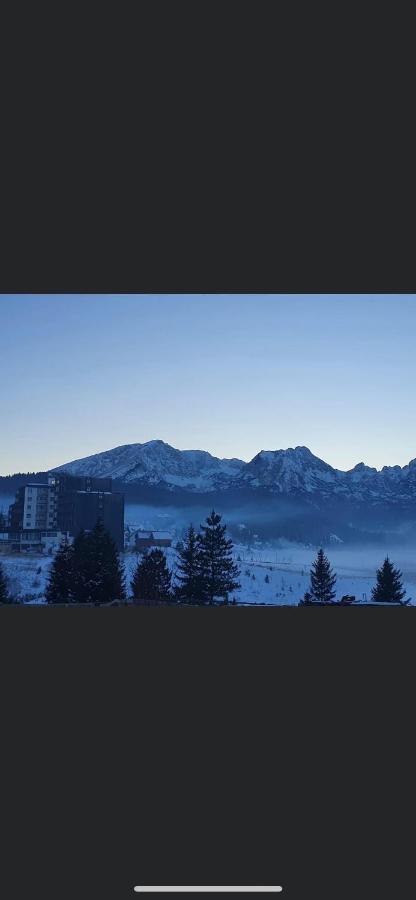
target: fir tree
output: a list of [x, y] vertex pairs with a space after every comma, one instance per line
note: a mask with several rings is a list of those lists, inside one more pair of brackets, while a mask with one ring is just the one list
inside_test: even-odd
[[165, 554], [159, 549], [156, 548], [151, 551], [146, 553], [136, 567], [131, 584], [133, 595], [136, 600], [149, 604], [168, 601], [172, 598], [171, 589], [171, 573], [167, 565]]
[[0, 603], [4, 604], [13, 602], [10, 596], [9, 592], [7, 579], [2, 566], [0, 562]]
[[73, 565], [74, 555], [74, 548], [66, 538], [57, 551], [52, 564], [46, 589], [46, 598], [49, 603], [67, 603], [73, 601], [74, 573]]
[[199, 603], [203, 602], [203, 581], [201, 569], [201, 554], [200, 541], [193, 525], [191, 524], [186, 532], [184, 540], [181, 545], [177, 545], [177, 551], [179, 558], [176, 577], [179, 583], [176, 588], [175, 592], [178, 599], [191, 603]]
[[116, 546], [111, 536], [102, 524], [98, 523], [90, 533], [81, 532], [74, 541], [73, 573], [73, 595], [76, 602], [98, 604], [110, 602], [114, 600], [123, 600], [125, 596], [125, 578], [123, 568], [120, 563]]
[[216, 597], [226, 600], [230, 592], [241, 588], [238, 580], [240, 573], [238, 566], [234, 563], [232, 558], [233, 542], [226, 537], [226, 526], [221, 524], [221, 516], [212, 510], [211, 514], [206, 520], [206, 525], [201, 525], [202, 534], [199, 539], [201, 556], [201, 572], [203, 580], [203, 595], [205, 602], [213, 603]]
[[320, 549], [310, 571], [310, 586], [309, 591], [312, 601], [317, 601], [327, 603], [332, 601], [336, 595], [334, 589], [336, 582], [336, 576], [331, 567], [328, 559], [321, 548]]
[[403, 587], [402, 578], [402, 573], [394, 567], [387, 556], [382, 567], [376, 572], [377, 582], [372, 591], [372, 599], [376, 602], [401, 602], [405, 596], [406, 591]]
[[92, 572], [92, 562], [88, 557], [88, 546], [87, 542], [88, 536], [83, 529], [75, 538], [73, 545], [72, 590], [73, 600], [78, 603], [88, 602], [89, 592], [87, 585]]
[[112, 537], [102, 524], [98, 523], [87, 538], [89, 558], [94, 560], [97, 574], [92, 580], [92, 602], [103, 603], [125, 599], [125, 577], [123, 568], [120, 563], [117, 549]]

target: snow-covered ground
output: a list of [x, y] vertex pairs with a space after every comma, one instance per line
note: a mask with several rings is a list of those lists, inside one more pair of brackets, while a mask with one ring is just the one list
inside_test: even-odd
[[[240, 602], [263, 603], [268, 605], [291, 604], [296, 606], [308, 587], [310, 568], [317, 549], [287, 543], [287, 545], [273, 548], [259, 547], [249, 550], [240, 544], [235, 546], [235, 557], [241, 569], [241, 590], [234, 594]], [[346, 594], [354, 594], [359, 601], [370, 600], [376, 570], [382, 563], [385, 554], [378, 548], [346, 549], [333, 548], [327, 551], [331, 563], [338, 576], [337, 587], [337, 599]], [[10, 589], [15, 597], [26, 602], [43, 602], [48, 572], [52, 560], [50, 556], [15, 555], [11, 556], [1, 555], [0, 559], [10, 584]], [[407, 593], [416, 605], [416, 553], [405, 549], [391, 554], [392, 562], [402, 570]], [[137, 560], [137, 553], [130, 551], [122, 555], [129, 586]], [[177, 556], [174, 548], [167, 548], [166, 555], [170, 568], [175, 571]]]
[[2, 553], [0, 557], [0, 562], [8, 580], [10, 594], [17, 600], [27, 602], [44, 602], [44, 596], [48, 572], [53, 558], [48, 556], [29, 554], [18, 554], [6, 555]]
[[[246, 548], [236, 547], [236, 552], [241, 558], [242, 587], [241, 598], [270, 603], [297, 603], [308, 588], [310, 567], [316, 556], [316, 549], [288, 543], [286, 547], [278, 548], [256, 548], [250, 551]], [[325, 551], [337, 576], [336, 594], [338, 599], [347, 594], [354, 595], [358, 601], [365, 602], [371, 600], [371, 591], [375, 583], [375, 573], [382, 563], [385, 555], [379, 548], [364, 548], [346, 549], [332, 548]], [[391, 555], [392, 562], [402, 570], [404, 585], [408, 595], [416, 604], [416, 548], [413, 553], [406, 548]], [[269, 585], [264, 581], [266, 573], [269, 577]], [[251, 579], [255, 574], [255, 582]]]

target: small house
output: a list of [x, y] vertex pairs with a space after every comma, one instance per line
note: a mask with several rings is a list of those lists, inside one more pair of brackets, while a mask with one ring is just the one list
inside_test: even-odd
[[170, 533], [166, 531], [137, 531], [135, 538], [136, 550], [142, 552], [148, 549], [159, 547], [170, 547], [172, 544], [172, 537]]

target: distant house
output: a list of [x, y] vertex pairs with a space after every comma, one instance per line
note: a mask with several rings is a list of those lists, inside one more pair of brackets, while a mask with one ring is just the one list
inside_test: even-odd
[[135, 537], [136, 551], [143, 551], [150, 548], [159, 547], [170, 547], [172, 543], [172, 537], [170, 533], [166, 531], [138, 531]]
[[51, 553], [57, 550], [64, 539], [72, 540], [68, 532], [64, 533], [59, 531], [54, 531], [50, 530], [44, 531], [28, 529], [15, 532], [9, 531], [0, 532], [0, 552], [7, 553], [19, 553], [23, 552], [44, 553]]

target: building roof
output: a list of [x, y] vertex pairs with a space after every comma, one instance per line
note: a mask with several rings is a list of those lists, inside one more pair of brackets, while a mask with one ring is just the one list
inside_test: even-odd
[[137, 539], [146, 540], [152, 539], [157, 540], [171, 540], [172, 536], [169, 532], [165, 531], [139, 531], [135, 533]]

